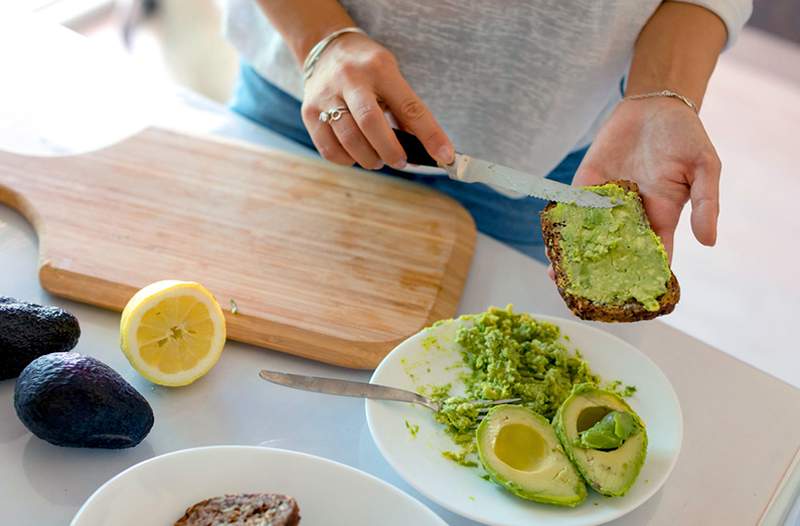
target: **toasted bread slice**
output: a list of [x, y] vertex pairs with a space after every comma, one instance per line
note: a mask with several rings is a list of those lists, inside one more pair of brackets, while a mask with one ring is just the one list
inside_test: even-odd
[[[581, 319], [609, 322], [631, 322], [651, 319], [672, 312], [680, 297], [680, 288], [676, 277], [672, 271], [666, 292], [658, 299], [660, 308], [654, 311], [646, 310], [640, 302], [632, 298], [621, 304], [600, 304], [583, 297], [577, 296], [567, 292], [568, 284], [568, 277], [562, 265], [562, 252], [559, 245], [561, 238], [560, 230], [562, 225], [551, 221], [547, 218], [546, 212], [556, 205], [552, 201], [543, 211], [541, 215], [541, 225], [547, 253], [555, 272], [556, 284], [560, 294], [571, 311]], [[626, 190], [635, 192], [641, 201], [638, 186], [635, 182], [624, 180], [610, 181]], [[645, 215], [645, 221], [649, 221]]]
[[234, 526], [238, 525], [295, 526], [300, 523], [299, 507], [294, 499], [285, 495], [271, 494], [238, 494], [212, 498], [199, 502], [187, 509], [183, 517], [176, 522], [174, 526], [198, 526], [219, 525]]

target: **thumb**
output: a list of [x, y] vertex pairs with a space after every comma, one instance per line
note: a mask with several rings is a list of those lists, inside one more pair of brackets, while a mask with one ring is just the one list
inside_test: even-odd
[[607, 178], [606, 178], [603, 170], [584, 159], [576, 171], [572, 184], [576, 186], [582, 186], [599, 185], [607, 182]]

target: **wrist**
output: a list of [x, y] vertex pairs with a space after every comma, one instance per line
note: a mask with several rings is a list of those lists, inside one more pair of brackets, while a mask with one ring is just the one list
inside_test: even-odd
[[321, 58], [325, 55], [329, 55], [337, 49], [336, 45], [340, 43], [349, 36], [356, 36], [360, 38], [368, 38], [365, 32], [359, 28], [355, 27], [345, 27], [332, 33], [325, 37], [312, 48], [303, 63], [302, 69], [304, 80], [307, 81], [313, 74]]
[[642, 30], [637, 38], [626, 84], [625, 95], [660, 91], [669, 88], [689, 98], [699, 107], [702, 103], [710, 76], [727, 37], [726, 29], [718, 17], [703, 7], [681, 2], [663, 2]]
[[624, 98], [631, 97], [637, 97], [645, 94], [656, 93], [664, 91], [670, 91], [680, 95], [691, 101], [699, 112], [705, 92], [706, 84], [698, 85], [694, 85], [679, 77], [662, 76], [664, 78], [634, 79], [630, 79], [626, 84], [624, 92]]
[[333, 33], [346, 27], [352, 27], [354, 23], [349, 17], [346, 19], [338, 19], [329, 23], [308, 29], [290, 41], [287, 42], [298, 63], [302, 66], [312, 49], [322, 40]]
[[663, 90], [638, 93], [626, 93], [622, 101], [638, 101], [671, 100], [681, 103], [696, 114], [699, 113], [699, 107], [691, 98], [679, 92], [668, 89], [661, 89]]

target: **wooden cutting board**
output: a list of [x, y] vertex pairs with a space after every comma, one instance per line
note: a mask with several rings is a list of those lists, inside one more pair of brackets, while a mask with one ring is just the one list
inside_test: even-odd
[[[433, 321], [454, 315], [470, 265], [476, 234], [472, 217], [457, 202], [430, 189], [396, 178], [343, 168], [324, 162], [222, 140], [196, 137], [152, 128], [109, 148], [73, 157], [26, 157], [0, 152], [0, 201], [17, 209], [34, 225], [39, 238], [40, 280], [44, 288], [56, 295], [119, 311], [139, 288], [161, 279], [195, 280], [208, 287], [224, 308], [231, 339], [347, 367], [373, 368], [395, 345]], [[239, 314], [232, 315], [230, 299], [236, 302]]]

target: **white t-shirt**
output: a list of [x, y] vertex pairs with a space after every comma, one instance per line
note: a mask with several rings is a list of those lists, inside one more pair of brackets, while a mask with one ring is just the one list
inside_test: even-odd
[[[655, 0], [339, 0], [359, 26], [396, 55], [403, 75], [432, 111], [453, 142], [457, 150], [543, 176], [556, 166], [568, 153], [589, 144], [602, 123], [620, 98], [620, 81], [627, 72], [635, 40], [645, 23], [662, 2]], [[226, 0], [225, 32], [229, 39], [261, 76], [301, 101], [303, 82], [300, 69], [285, 43], [254, 0]], [[717, 14], [727, 26], [730, 45], [751, 13], [753, 0], [691, 0]]]

